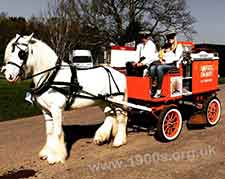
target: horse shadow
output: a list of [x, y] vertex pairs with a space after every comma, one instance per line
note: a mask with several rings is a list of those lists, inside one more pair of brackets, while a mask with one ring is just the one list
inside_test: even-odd
[[[101, 122], [96, 124], [78, 125], [80, 124], [74, 125], [65, 125], [64, 124], [63, 129], [65, 135], [66, 149], [67, 147], [68, 156], [69, 158], [72, 147], [78, 140], [86, 138], [94, 138], [95, 133], [100, 126], [101, 126], [103, 122]], [[136, 113], [131, 115], [133, 116], [128, 116], [127, 133], [127, 134], [131, 133], [146, 132], [151, 136], [154, 136], [155, 130], [154, 125], [155, 127], [155, 121], [149, 120], [149, 116], [148, 112], [147, 114], [143, 112], [141, 113]], [[111, 142], [109, 141], [108, 141], [109, 143]]]
[[95, 134], [95, 133], [99, 127], [100, 127], [102, 123], [98, 123], [100, 124], [81, 125], [64, 125], [63, 127], [65, 138], [66, 146], [68, 153], [69, 157], [70, 155], [71, 149], [74, 143], [80, 139], [87, 138], [93, 138]]

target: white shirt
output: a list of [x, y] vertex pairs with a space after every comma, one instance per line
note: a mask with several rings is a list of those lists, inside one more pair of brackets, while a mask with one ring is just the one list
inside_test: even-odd
[[175, 51], [176, 59], [175, 62], [176, 60], [178, 65], [182, 60], [183, 58], [183, 52], [184, 50], [182, 45], [181, 44], [177, 44], [176, 50]]
[[158, 56], [155, 44], [150, 40], [149, 39], [145, 45], [142, 43], [138, 44], [137, 47], [136, 51], [137, 61], [138, 62], [141, 57], [145, 57], [145, 59], [140, 63], [144, 63], [143, 64], [148, 66], [153, 62], [157, 60], [158, 60]]
[[164, 53], [164, 55], [163, 59], [165, 60], [164, 64], [169, 64], [175, 62], [177, 58], [175, 53], [173, 51], [169, 51], [169, 52]]
[[169, 64], [175, 62], [176, 62], [176, 66], [179, 67], [179, 65], [181, 62], [183, 58], [183, 52], [184, 50], [182, 45], [181, 44], [177, 44], [177, 46], [175, 52], [175, 53], [172, 51], [171, 51], [164, 53], [164, 55], [163, 59], [165, 60], [164, 64]]

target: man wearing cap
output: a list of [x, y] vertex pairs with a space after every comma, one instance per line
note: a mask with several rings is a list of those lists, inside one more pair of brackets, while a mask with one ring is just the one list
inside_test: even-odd
[[[157, 82], [157, 86], [156, 95], [155, 93], [154, 97], [157, 98], [161, 97], [161, 93], [162, 81], [164, 74], [169, 70], [174, 67], [179, 67], [180, 61], [181, 63], [183, 53], [183, 49], [182, 45], [177, 43], [176, 37], [176, 33], [174, 32], [173, 32], [166, 35], [167, 41], [167, 47], [168, 51], [170, 49], [170, 53], [167, 52], [167, 56], [168, 62], [157, 66], [156, 69], [156, 74], [158, 78]], [[162, 54], [160, 51], [160, 57], [161, 59], [165, 59], [165, 54], [163, 54], [164, 52], [162, 51]], [[174, 53], [173, 57], [172, 59], [168, 59], [168, 55], [169, 53], [171, 58], [172, 57], [171, 54], [172, 54]], [[170, 48], [168, 48], [169, 46]], [[165, 50], [164, 48], [163, 50]]]
[[158, 59], [158, 57], [156, 47], [150, 37], [150, 32], [148, 31], [142, 31], [140, 32], [139, 33], [140, 38], [142, 42], [143, 43], [138, 44], [136, 50], [136, 62], [127, 62], [126, 67], [128, 75], [132, 75], [143, 76], [143, 72], [150, 64]]
[[179, 65], [182, 59], [183, 52], [184, 50], [182, 46], [182, 45], [177, 43], [176, 34], [176, 32], [171, 32], [173, 33], [168, 33], [166, 36], [168, 43], [172, 44], [171, 45], [171, 50], [175, 53], [176, 57], [177, 65]]

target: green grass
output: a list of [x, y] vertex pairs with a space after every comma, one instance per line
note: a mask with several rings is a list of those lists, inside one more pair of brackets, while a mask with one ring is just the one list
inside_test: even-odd
[[21, 81], [14, 85], [8, 83], [6, 80], [0, 79], [0, 121], [10, 120], [19, 118], [24, 117], [32, 116], [35, 115], [40, 114], [40, 110], [34, 105], [33, 106], [28, 104], [24, 99], [26, 91], [27, 90], [28, 90], [30, 85], [30, 81]]

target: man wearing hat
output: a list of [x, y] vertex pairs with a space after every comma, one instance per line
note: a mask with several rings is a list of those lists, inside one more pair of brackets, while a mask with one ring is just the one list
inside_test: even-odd
[[139, 34], [141, 41], [142, 42], [138, 44], [136, 50], [136, 61], [134, 62], [127, 62], [126, 66], [127, 72], [128, 75], [133, 76], [131, 75], [138, 76], [143, 76], [143, 71], [153, 62], [157, 60], [158, 60], [158, 56], [157, 52], [156, 47], [152, 40], [151, 41], [150, 32], [148, 31], [140, 31]]
[[[159, 54], [160, 54], [160, 59], [165, 59], [166, 57], [168, 62], [157, 66], [156, 69], [156, 73], [158, 78], [157, 83], [157, 88], [156, 93], [153, 97], [157, 98], [161, 97], [161, 93], [162, 81], [164, 74], [170, 69], [176, 66], [177, 67], [179, 67], [180, 61], [181, 63], [183, 53], [183, 49], [182, 45], [177, 43], [176, 37], [176, 33], [175, 32], [171, 32], [166, 35], [167, 40], [166, 47], [169, 51], [167, 52], [167, 57], [165, 55], [164, 50], [166, 49], [162, 49]], [[175, 55], [170, 55], [171, 59], [168, 59], [168, 54], [173, 54]], [[170, 53], [168, 53], [169, 52], [170, 50]]]
[[171, 46], [171, 50], [175, 53], [176, 57], [177, 64], [179, 65], [182, 59], [183, 51], [184, 51], [182, 45], [177, 43], [176, 34], [176, 32], [171, 32], [167, 34], [166, 37], [169, 44], [170, 42]]

